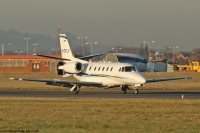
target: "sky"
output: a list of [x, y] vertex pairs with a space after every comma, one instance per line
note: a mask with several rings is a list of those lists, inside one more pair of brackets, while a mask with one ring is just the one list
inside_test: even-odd
[[79, 37], [88, 37], [87, 42], [98, 42], [97, 45], [108, 46], [110, 47], [118, 45], [118, 46], [137, 47], [144, 41], [148, 42], [155, 41], [155, 44], [150, 44], [150, 48], [155, 49], [163, 49], [167, 46], [179, 46], [179, 51], [189, 51], [195, 48], [200, 48], [200, 7], [199, 9], [200, 1], [198, 0], [55, 0], [0, 0], [0, 28], [6, 31], [11, 29], [15, 29], [22, 33], [39, 34], [49, 35], [53, 37], [58, 33], [54, 30], [60, 25], [64, 33], [69, 32], [78, 36]]

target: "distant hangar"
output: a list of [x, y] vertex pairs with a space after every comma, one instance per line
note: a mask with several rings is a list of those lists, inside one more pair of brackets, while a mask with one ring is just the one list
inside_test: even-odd
[[113, 62], [128, 63], [133, 64], [139, 71], [143, 72], [147, 70], [147, 65], [148, 61], [146, 59], [139, 55], [126, 53], [109, 53], [105, 56], [104, 60], [108, 62]]

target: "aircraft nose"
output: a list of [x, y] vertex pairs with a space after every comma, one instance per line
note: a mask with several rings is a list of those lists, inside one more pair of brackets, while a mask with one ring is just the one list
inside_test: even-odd
[[146, 79], [142, 76], [139, 76], [137, 81], [138, 81], [139, 84], [143, 84], [146, 83]]

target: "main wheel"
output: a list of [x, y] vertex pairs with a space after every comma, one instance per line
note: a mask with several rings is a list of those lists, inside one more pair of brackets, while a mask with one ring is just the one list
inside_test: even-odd
[[122, 86], [123, 95], [124, 94], [128, 93], [127, 92], [127, 88], [124, 86]]
[[74, 94], [78, 94], [80, 90], [76, 88], [78, 88], [77, 86], [74, 90]]
[[78, 94], [80, 92], [76, 90], [75, 92], [74, 90], [74, 94]]
[[127, 92], [126, 88], [125, 90], [124, 88], [123, 93], [126, 94]]

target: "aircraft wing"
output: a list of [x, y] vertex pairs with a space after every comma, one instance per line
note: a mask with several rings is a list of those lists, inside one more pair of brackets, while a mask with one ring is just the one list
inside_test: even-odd
[[86, 59], [97, 56], [104, 55], [101, 53], [97, 54], [91, 55], [80, 57], [76, 57], [79, 59]]
[[168, 78], [164, 78], [150, 79], [146, 79], [146, 83], [157, 82], [166, 81], [175, 80], [188, 79], [193, 78], [190, 76], [186, 76], [188, 77], [182, 77]]
[[69, 59], [61, 58], [57, 57], [44, 55], [38, 54], [34, 54], [34, 55], [48, 58], [57, 59], [61, 60], [65, 60], [72, 61]]
[[21, 80], [28, 81], [43, 82], [47, 82], [45, 83], [50, 85], [57, 84], [61, 84], [68, 85], [66, 84], [71, 85], [92, 85], [90, 86], [95, 85], [93, 86], [98, 85], [102, 85], [102, 83], [96, 82], [87, 82], [73, 81], [67, 80], [53, 79], [54, 80], [50, 79], [38, 79], [24, 78], [9, 78], [12, 80]]

